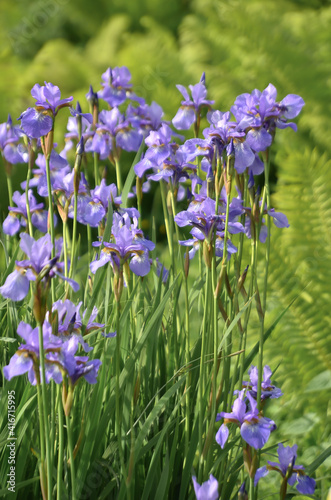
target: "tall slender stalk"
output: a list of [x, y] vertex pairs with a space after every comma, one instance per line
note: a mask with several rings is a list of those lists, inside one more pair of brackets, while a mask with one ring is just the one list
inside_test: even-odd
[[94, 165], [94, 174], [95, 186], [99, 185], [100, 181], [99, 171], [98, 160], [98, 153], [95, 152], [93, 155]]
[[199, 454], [200, 458], [199, 469], [199, 481], [201, 481], [203, 473], [203, 454], [202, 456], [203, 448], [204, 421], [205, 411], [205, 395], [206, 373], [206, 347], [208, 344], [208, 318], [210, 315], [209, 305], [213, 303], [210, 301], [211, 283], [211, 269], [207, 266], [206, 270], [205, 297], [204, 312], [202, 336], [199, 381], [199, 398], [198, 402], [199, 420]]
[[[266, 214], [267, 222], [268, 232], [266, 244], [265, 263], [265, 269], [263, 290], [262, 303], [262, 313], [260, 316], [260, 333], [259, 346], [258, 369], [257, 401], [258, 407], [260, 410], [261, 402], [261, 385], [263, 374], [263, 356], [264, 334], [264, 326], [266, 310], [267, 287], [268, 279], [268, 274], [270, 255], [270, 217], [268, 213]], [[265, 186], [264, 191], [267, 203], [267, 211], [271, 210], [270, 209], [270, 195], [269, 176], [270, 160], [269, 153], [269, 149], [267, 149], [264, 162], [265, 168]], [[262, 200], [261, 211], [262, 215], [264, 211], [264, 200]]]
[[71, 488], [71, 500], [76, 500], [76, 486], [75, 469], [74, 458], [73, 447], [72, 430], [71, 426], [70, 415], [66, 416], [67, 435], [68, 439], [68, 447], [70, 462], [70, 466]]
[[40, 381], [41, 385], [41, 396], [42, 404], [40, 409], [39, 407], [40, 415], [40, 425], [43, 426], [44, 430], [46, 453], [47, 486], [48, 496], [49, 500], [51, 498], [52, 486], [52, 476], [51, 461], [50, 438], [48, 420], [48, 414], [47, 391], [45, 373], [45, 357], [43, 339], [43, 328], [41, 323], [38, 324], [39, 340], [39, 352], [41, 379]]
[[125, 482], [127, 490], [127, 499], [130, 500], [131, 496], [131, 491], [130, 486], [127, 481], [127, 475], [124, 458], [124, 453], [122, 443], [122, 419], [120, 401], [120, 387], [119, 382], [120, 376], [121, 354], [121, 343], [120, 320], [120, 297], [118, 297], [116, 301], [116, 353], [115, 368], [116, 372], [115, 397], [115, 416], [116, 414], [115, 431], [117, 436], [118, 450], [120, 461], [123, 478]]
[[57, 476], [57, 500], [61, 500], [62, 496], [61, 487], [62, 480], [63, 464], [64, 442], [64, 427], [63, 410], [61, 396], [61, 391], [60, 386], [57, 386], [58, 408], [58, 453]]
[[33, 163], [34, 165], [35, 153], [30, 143], [29, 148], [29, 152], [28, 167], [26, 183], [26, 188], [25, 192], [26, 196], [26, 205], [27, 215], [28, 231], [30, 236], [33, 237], [33, 231], [31, 219], [31, 215], [29, 199], [29, 184], [31, 177], [32, 169]]
[[[46, 164], [47, 190], [48, 188], [48, 210], [49, 208], [48, 217], [49, 229], [51, 237], [52, 247], [52, 258], [56, 257], [55, 256], [55, 240], [54, 217], [54, 212], [52, 194], [51, 178], [50, 171], [50, 153], [45, 156]], [[55, 301], [55, 284], [54, 280], [51, 280], [51, 287], [52, 303], [56, 302]]]
[[123, 187], [121, 171], [119, 159], [116, 155], [115, 157], [115, 162], [116, 176], [118, 192], [120, 194], [122, 191]]

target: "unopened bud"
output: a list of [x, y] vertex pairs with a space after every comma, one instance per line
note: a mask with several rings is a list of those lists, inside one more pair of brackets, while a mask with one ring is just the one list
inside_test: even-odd
[[206, 240], [204, 240], [203, 247], [203, 254], [205, 262], [208, 268], [211, 268], [212, 254], [212, 247], [211, 243]]
[[137, 176], [136, 179], [136, 194], [138, 202], [138, 207], [141, 203], [142, 197], [143, 197], [142, 186], [142, 180], [141, 178]]
[[124, 284], [123, 279], [123, 272], [121, 269], [120, 272], [115, 274], [114, 279], [114, 291], [115, 299], [118, 303], [120, 301], [123, 289]]
[[53, 129], [49, 131], [46, 137], [45, 146], [45, 158], [48, 159], [50, 158], [51, 153], [53, 149], [54, 134], [54, 130]]
[[241, 290], [245, 282], [249, 266], [247, 265], [244, 271], [240, 277], [238, 281], [238, 291], [242, 291]]
[[248, 500], [248, 497], [247, 492], [245, 488], [245, 482], [243, 482], [239, 490], [238, 495], [238, 500]]

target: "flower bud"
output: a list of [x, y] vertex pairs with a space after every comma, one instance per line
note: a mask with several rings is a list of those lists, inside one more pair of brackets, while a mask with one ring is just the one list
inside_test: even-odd
[[212, 244], [206, 240], [204, 240], [203, 247], [203, 254], [205, 262], [208, 268], [211, 268], [212, 256], [213, 251]]

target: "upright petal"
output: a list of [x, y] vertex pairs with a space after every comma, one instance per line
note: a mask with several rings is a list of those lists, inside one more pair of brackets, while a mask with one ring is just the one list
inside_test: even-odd
[[217, 500], [219, 496], [218, 493], [218, 482], [214, 476], [210, 475], [209, 479], [201, 485], [197, 481], [195, 476], [192, 477], [196, 498], [198, 500]]

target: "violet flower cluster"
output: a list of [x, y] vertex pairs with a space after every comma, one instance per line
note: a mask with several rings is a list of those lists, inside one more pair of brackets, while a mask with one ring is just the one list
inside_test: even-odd
[[[72, 333], [69, 329], [64, 336], [63, 321], [58, 332], [53, 332], [52, 324], [47, 320], [45, 320], [42, 327], [43, 333], [43, 346], [45, 354], [45, 372], [46, 384], [52, 380], [56, 383], [61, 383], [66, 376], [72, 388], [83, 376], [88, 383], [95, 384], [98, 371], [102, 361], [97, 359], [91, 360], [86, 356], [76, 355], [79, 344], [83, 344], [84, 350], [91, 350], [82, 339], [81, 335]], [[17, 331], [18, 335], [24, 339], [25, 343], [22, 343], [17, 351], [12, 357], [8, 365], [4, 367], [3, 372], [6, 379], [9, 380], [14, 377], [27, 373], [29, 381], [33, 385], [40, 383], [41, 377], [39, 334], [38, 327], [33, 329], [31, 325], [22, 321], [18, 326]], [[64, 307], [69, 315], [75, 307], [69, 300], [62, 304], [54, 304], [54, 310], [59, 307]], [[68, 326], [76, 321], [72, 318], [69, 322]], [[96, 327], [91, 323], [90, 328]]]
[[4, 285], [0, 287], [0, 292], [3, 297], [16, 301], [20, 301], [26, 297], [29, 291], [30, 282], [41, 282], [45, 283], [56, 276], [68, 282], [75, 292], [80, 288], [77, 282], [63, 275], [64, 263], [59, 261], [62, 250], [62, 238], [57, 239], [55, 243], [55, 258], [51, 257], [53, 247], [49, 233], [37, 240], [25, 233], [21, 233], [20, 248], [25, 253], [28, 258], [21, 261], [16, 261], [14, 271], [8, 275]]
[[122, 214], [114, 212], [111, 238], [110, 242], [102, 241], [94, 242], [93, 247], [100, 248], [103, 244], [100, 253], [90, 266], [92, 273], [95, 273], [97, 269], [109, 263], [113, 270], [114, 274], [118, 276], [123, 271], [123, 267], [127, 262], [131, 271], [139, 276], [145, 276], [149, 273], [150, 265], [149, 251], [152, 251], [155, 247], [154, 243], [144, 238], [143, 233], [138, 227], [138, 222], [139, 212], [135, 209], [130, 209]]
[[[36, 104], [24, 111], [19, 118], [21, 126], [13, 126], [11, 117], [0, 126], [0, 151], [8, 165], [33, 161], [32, 180], [20, 186], [26, 193], [15, 192], [3, 229], [10, 237], [27, 227], [28, 216], [26, 202], [28, 198], [32, 225], [40, 232], [48, 232], [49, 214], [31, 191], [35, 188], [39, 197], [48, 197], [50, 188], [54, 202], [63, 221], [76, 216], [79, 223], [99, 229], [99, 239], [92, 244], [97, 252], [89, 267], [93, 274], [102, 266], [110, 264], [114, 275], [114, 294], [118, 302], [130, 270], [140, 278], [147, 275], [153, 262], [149, 254], [156, 246], [146, 238], [138, 225], [139, 213], [135, 208], [122, 208], [121, 187], [103, 180], [92, 188], [80, 168], [72, 170], [68, 158], [75, 147], [85, 155], [91, 153], [97, 159], [108, 160], [117, 168], [122, 152], [137, 152], [143, 142], [147, 149], [133, 169], [139, 179], [147, 178], [144, 189], [148, 189], [151, 181], [166, 184], [175, 201], [187, 200], [186, 208], [173, 215], [178, 228], [189, 228], [191, 238], [180, 240], [179, 244], [189, 248], [189, 259], [203, 246], [206, 264], [210, 267], [212, 255], [223, 258], [225, 250], [228, 259], [238, 251], [230, 237], [238, 233], [255, 238], [258, 227], [260, 241], [265, 243], [267, 236], [266, 215], [270, 216], [278, 228], [289, 227], [287, 217], [264, 204], [253, 179], [265, 171], [262, 158], [271, 146], [277, 129], [291, 128], [296, 132], [296, 124], [290, 121], [298, 116], [305, 103], [300, 96], [290, 94], [278, 102], [276, 88], [271, 83], [262, 92], [256, 89], [237, 97], [230, 111], [212, 110], [214, 101], [207, 99], [205, 73], [196, 85], [176, 86], [183, 98], [181, 105], [171, 123], [163, 120], [163, 109], [154, 102], [150, 105], [134, 93], [129, 70], [125, 67], [107, 68], [102, 77], [101, 89], [95, 93], [92, 86], [86, 96], [90, 104], [90, 113], [83, 113], [79, 103], [73, 108], [72, 97], [62, 99], [60, 89], [51, 83], [37, 84], [30, 90]], [[90, 360], [86, 354], [92, 350], [82, 335], [105, 326], [95, 322], [97, 311], [95, 307], [89, 319], [80, 313], [82, 302], [76, 305], [67, 299], [55, 301], [42, 317], [42, 327], [46, 382], [62, 383], [66, 378], [72, 389], [81, 378], [92, 384], [96, 383], [101, 360]], [[15, 262], [15, 269], [0, 288], [2, 296], [18, 302], [27, 296], [31, 282], [48, 287], [50, 280], [56, 276], [68, 282], [75, 292], [80, 286], [63, 274], [66, 266], [61, 261], [63, 239], [56, 239], [54, 253], [49, 233], [37, 239], [26, 233], [20, 233], [20, 248], [28, 258]], [[259, 450], [267, 443], [276, 423], [263, 415], [263, 404], [258, 410], [258, 369], [253, 365], [249, 371], [249, 380], [238, 393], [231, 412], [219, 412], [215, 421], [224, 420], [216, 435], [217, 442], [223, 449], [229, 437], [229, 425], [235, 424], [247, 446]], [[39, 330], [21, 321], [16, 331], [24, 341], [4, 368], [4, 375], [7, 380], [27, 373], [31, 385], [39, 384], [41, 380]], [[256, 471], [255, 484], [271, 470], [277, 470], [290, 485], [295, 485], [300, 493], [313, 494], [316, 482], [305, 474], [302, 466], [295, 465], [297, 446], [285, 448], [281, 443], [278, 448], [279, 463], [271, 462]], [[55, 117], [61, 108], [70, 108], [64, 150], [57, 152], [53, 139]], [[201, 486], [193, 476], [194, 491], [198, 500], [218, 500], [218, 481], [212, 475]], [[261, 388], [261, 403], [282, 396], [281, 390], [272, 384], [270, 366], [264, 366]], [[102, 237], [110, 205], [112, 209], [112, 223], [110, 241]], [[186, 140], [172, 129], [171, 124], [178, 130], [187, 130], [194, 126], [195, 139]], [[155, 267], [164, 282], [168, 279], [168, 272], [156, 258]], [[243, 188], [245, 176], [252, 205], [245, 207]], [[237, 196], [230, 198], [232, 177], [237, 179]], [[200, 124], [205, 112], [208, 124], [199, 138]], [[109, 109], [99, 110], [99, 100]], [[112, 338], [117, 332], [102, 335]]]

